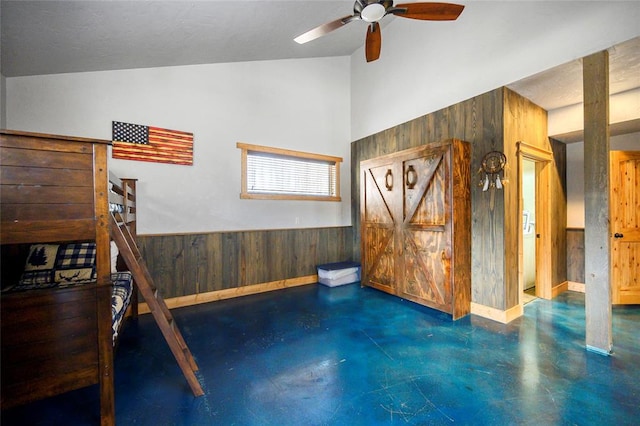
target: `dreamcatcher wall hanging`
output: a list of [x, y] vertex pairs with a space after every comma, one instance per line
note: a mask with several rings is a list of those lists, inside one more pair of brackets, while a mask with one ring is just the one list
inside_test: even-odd
[[507, 160], [505, 155], [498, 151], [493, 151], [488, 153], [483, 157], [480, 168], [478, 172], [481, 176], [481, 178], [478, 185], [481, 186], [483, 191], [487, 191], [490, 189], [502, 189], [504, 184], [507, 183], [504, 174], [504, 170]]

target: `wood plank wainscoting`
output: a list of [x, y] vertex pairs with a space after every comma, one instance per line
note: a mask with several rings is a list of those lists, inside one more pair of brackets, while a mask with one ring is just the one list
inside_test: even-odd
[[[519, 300], [518, 242], [519, 206], [517, 195], [517, 142], [521, 141], [553, 153], [549, 183], [549, 208], [555, 217], [550, 227], [551, 246], [547, 255], [552, 269], [551, 285], [555, 287], [566, 282], [566, 209], [564, 161], [566, 151], [563, 144], [551, 142], [547, 136], [547, 112], [508, 88], [502, 87], [353, 142], [351, 146], [351, 194], [354, 258], [360, 261], [360, 161], [418, 146], [454, 138], [471, 142], [471, 160], [472, 182], [471, 192], [472, 262], [472, 313], [507, 323], [524, 312]], [[481, 176], [477, 174], [483, 157], [488, 151], [503, 151], [507, 158], [506, 177], [509, 181], [502, 190], [483, 191], [477, 184]]]
[[585, 233], [584, 228], [567, 228], [567, 273], [568, 289], [572, 291], [585, 292]]
[[[138, 235], [138, 244], [157, 287], [163, 296], [169, 308], [174, 308], [317, 282], [316, 265], [352, 259], [352, 226], [274, 230], [259, 230], [163, 235]], [[140, 313], [148, 312], [147, 304], [140, 304]]]

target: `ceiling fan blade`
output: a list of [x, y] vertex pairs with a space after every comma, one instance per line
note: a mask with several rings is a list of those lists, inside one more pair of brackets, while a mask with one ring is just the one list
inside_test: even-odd
[[397, 16], [407, 18], [422, 20], [445, 21], [457, 19], [464, 9], [463, 5], [447, 3], [409, 3], [405, 4], [399, 4], [395, 6], [389, 12]]
[[340, 28], [345, 25], [354, 20], [360, 19], [359, 16], [350, 15], [324, 24], [323, 24], [308, 31], [296, 37], [296, 38], [293, 40], [299, 44], [303, 44], [316, 39], [333, 31]]
[[381, 49], [381, 33], [379, 24], [376, 22], [372, 22], [368, 28], [366, 39], [365, 51], [366, 61], [371, 62], [376, 60], [379, 58]]

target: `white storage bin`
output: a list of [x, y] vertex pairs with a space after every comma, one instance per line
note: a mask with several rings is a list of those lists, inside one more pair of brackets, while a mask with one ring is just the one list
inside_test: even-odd
[[318, 265], [318, 282], [324, 285], [331, 287], [352, 283], [356, 282], [360, 280], [360, 264], [353, 262], [339, 262], [321, 265]]

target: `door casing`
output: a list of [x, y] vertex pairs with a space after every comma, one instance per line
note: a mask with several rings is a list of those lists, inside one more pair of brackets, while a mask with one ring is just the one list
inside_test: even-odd
[[522, 183], [523, 169], [523, 163], [525, 159], [535, 162], [536, 200], [536, 257], [535, 261], [536, 275], [536, 297], [550, 300], [553, 296], [551, 261], [551, 237], [550, 184], [553, 156], [551, 152], [520, 141], [517, 145], [518, 171], [518, 210], [519, 214], [518, 253], [518, 272], [519, 304], [523, 305], [522, 296], [524, 285], [524, 264], [523, 235], [521, 231], [523, 227], [522, 219], [523, 205]]

